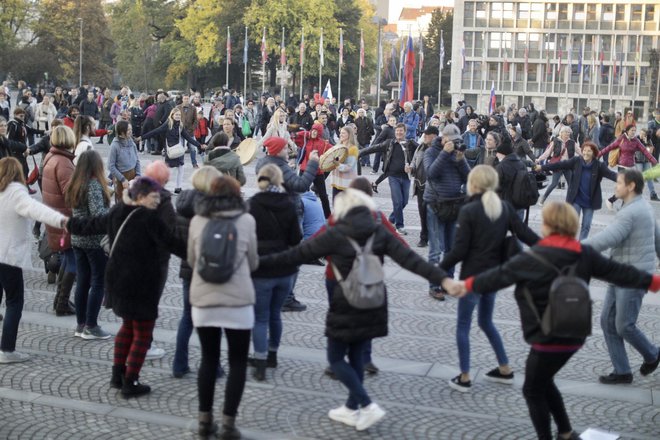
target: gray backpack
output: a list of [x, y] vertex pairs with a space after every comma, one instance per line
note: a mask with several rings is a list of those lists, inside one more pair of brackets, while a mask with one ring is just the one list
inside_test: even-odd
[[346, 237], [355, 250], [356, 254], [351, 270], [345, 279], [342, 279], [341, 275], [333, 263], [333, 269], [336, 278], [348, 303], [353, 307], [359, 309], [372, 309], [381, 307], [385, 302], [385, 295], [384, 272], [380, 258], [372, 253], [372, 249], [375, 233], [368, 238], [363, 249], [354, 239]]
[[222, 218], [211, 218], [205, 226], [201, 236], [201, 246], [200, 255], [197, 261], [197, 271], [204, 281], [216, 284], [221, 284], [229, 281], [242, 261], [235, 263], [237, 248], [237, 232], [235, 224], [235, 217], [229, 218], [224, 217]]

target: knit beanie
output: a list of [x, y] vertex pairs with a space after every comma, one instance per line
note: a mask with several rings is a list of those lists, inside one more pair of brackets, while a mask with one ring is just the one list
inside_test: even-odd
[[263, 144], [267, 151], [269, 156], [276, 156], [284, 149], [288, 142], [284, 139], [279, 137], [269, 137]]
[[503, 138], [501, 144], [496, 148], [496, 152], [505, 155], [505, 156], [513, 153], [513, 150], [511, 141], [508, 136], [503, 136]]

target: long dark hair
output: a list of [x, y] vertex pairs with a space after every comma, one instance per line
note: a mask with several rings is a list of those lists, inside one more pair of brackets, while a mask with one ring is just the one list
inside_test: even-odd
[[76, 208], [86, 205], [88, 201], [88, 187], [91, 180], [95, 179], [101, 184], [105, 206], [109, 206], [110, 200], [110, 193], [107, 184], [104, 170], [103, 161], [99, 153], [93, 150], [88, 150], [80, 155], [71, 180], [65, 195], [65, 201], [67, 205], [72, 208]]
[[94, 121], [91, 117], [84, 115], [80, 115], [75, 118], [74, 124], [74, 128], [75, 140], [77, 146], [84, 134], [91, 135], [94, 130]]

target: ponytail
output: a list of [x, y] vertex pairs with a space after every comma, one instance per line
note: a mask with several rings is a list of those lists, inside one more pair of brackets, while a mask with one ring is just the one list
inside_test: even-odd
[[501, 216], [502, 212], [502, 203], [500, 198], [494, 191], [489, 189], [482, 194], [481, 201], [486, 215], [491, 221], [495, 221]]

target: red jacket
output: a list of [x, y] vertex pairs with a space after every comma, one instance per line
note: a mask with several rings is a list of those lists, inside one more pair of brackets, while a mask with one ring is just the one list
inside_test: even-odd
[[207, 118], [204, 117], [204, 118], [197, 120], [195, 124], [194, 133], [194, 137], [197, 139], [201, 139], [205, 140], [208, 135], [209, 122]]
[[[52, 208], [69, 217], [72, 215], [72, 210], [65, 202], [65, 194], [72, 177], [75, 167], [73, 163], [74, 154], [72, 152], [53, 147], [52, 146], [45, 158], [42, 174], [43, 178], [42, 183], [42, 195], [43, 203]], [[49, 248], [56, 252], [71, 248], [70, 238], [70, 234], [61, 229], [46, 225]], [[60, 243], [60, 239], [64, 236], [64, 242], [62, 246]]]

